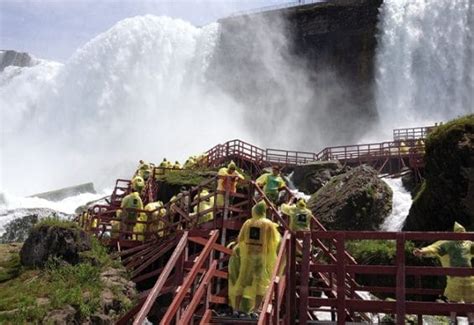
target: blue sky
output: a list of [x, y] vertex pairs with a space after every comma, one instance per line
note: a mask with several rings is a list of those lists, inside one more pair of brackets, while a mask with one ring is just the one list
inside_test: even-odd
[[38, 57], [65, 62], [76, 49], [98, 34], [108, 29], [118, 21], [128, 17], [147, 14], [164, 15], [185, 20], [197, 26], [206, 24], [239, 11], [290, 2], [293, 0], [148, 0], [0, 0], [0, 49], [12, 49], [28, 52]]

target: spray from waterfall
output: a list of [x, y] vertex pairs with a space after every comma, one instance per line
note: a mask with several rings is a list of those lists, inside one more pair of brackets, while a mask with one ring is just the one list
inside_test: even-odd
[[381, 129], [388, 132], [397, 127], [419, 126], [453, 118], [465, 114], [474, 112], [474, 37], [474, 12], [472, 0], [386, 0], [382, 5], [379, 20], [379, 33], [376, 60], [377, 73], [376, 97]]
[[197, 28], [186, 22], [165, 17], [143, 16], [123, 20], [79, 49], [65, 65], [41, 65], [25, 68], [8, 67], [0, 76], [0, 106], [9, 108], [1, 134], [7, 141], [2, 141], [2, 191], [24, 195], [93, 180], [98, 188], [109, 186], [116, 177], [130, 177], [139, 159], [159, 162], [165, 155], [169, 159], [184, 159], [189, 155], [203, 152], [217, 143], [233, 138], [245, 137], [241, 108], [234, 100], [209, 84], [206, 78], [206, 71], [213, 54], [219, 30], [218, 24]]

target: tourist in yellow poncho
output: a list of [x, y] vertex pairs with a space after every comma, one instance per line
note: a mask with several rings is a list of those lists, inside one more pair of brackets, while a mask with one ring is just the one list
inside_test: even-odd
[[292, 205], [286, 204], [282, 204], [281, 211], [285, 214], [289, 216], [289, 224], [290, 230], [295, 231], [310, 231], [310, 224], [312, 216], [311, 210], [307, 209], [305, 200], [301, 197], [297, 202], [297, 203]]
[[[228, 190], [229, 194], [235, 194], [237, 191], [237, 182], [244, 179], [243, 175], [239, 173], [236, 169], [236, 165], [232, 160], [227, 167], [223, 167], [219, 169], [218, 173], [218, 177], [217, 191], [224, 191]], [[217, 207], [223, 207], [225, 202], [224, 201], [224, 193], [218, 193], [217, 198]], [[230, 196], [229, 199], [231, 204], [234, 197]]]
[[131, 186], [132, 190], [135, 192], [141, 193], [145, 185], [144, 179], [140, 176], [136, 176], [132, 179]]
[[[474, 256], [474, 243], [468, 240], [460, 241], [441, 240], [421, 249], [415, 249], [413, 252], [415, 256], [431, 256], [438, 257], [443, 267], [472, 267], [471, 260]], [[454, 302], [474, 303], [474, 276], [468, 276], [464, 277], [456, 276], [447, 276], [447, 284], [444, 293], [448, 300]], [[454, 232], [466, 232], [465, 228], [455, 221], [454, 228]], [[451, 323], [455, 325], [456, 319], [456, 312], [451, 312]], [[474, 320], [474, 312], [468, 314], [470, 325]]]
[[[209, 195], [209, 192], [205, 189], [203, 189], [199, 194], [194, 197], [194, 200], [197, 200], [199, 195], [200, 200], [201, 199], [199, 203], [195, 206], [194, 207], [194, 214], [190, 214], [195, 216], [198, 212], [201, 213], [207, 210], [212, 209], [214, 205], [214, 197], [212, 196], [205, 199], [203, 198]], [[203, 223], [208, 222], [214, 219], [213, 211], [212, 210], [199, 217], [198, 224], [202, 224]]]
[[140, 213], [137, 221], [141, 221], [135, 224], [133, 231], [135, 234], [135, 239], [141, 241], [145, 240], [145, 233], [155, 234], [159, 237], [162, 237], [164, 232], [163, 231], [164, 223], [162, 219], [166, 212], [161, 201], [153, 202], [147, 204], [144, 208], [147, 212], [145, 213]]
[[[132, 192], [123, 198], [121, 204], [121, 208], [116, 212], [116, 216], [122, 220], [124, 226], [123, 230], [127, 232], [132, 232], [134, 227], [135, 223], [139, 216], [139, 211], [127, 210], [128, 209], [139, 209], [139, 210], [143, 209], [143, 203], [138, 192]], [[129, 234], [126, 235], [129, 236]]]
[[[240, 261], [238, 277], [234, 289], [236, 314], [241, 310], [241, 301], [243, 297], [256, 303], [251, 307], [256, 313], [271, 281], [271, 276], [277, 257], [277, 250], [281, 237], [277, 229], [277, 225], [265, 217], [267, 206], [262, 200], [252, 208], [252, 217], [244, 223], [238, 237], [238, 244], [240, 256]], [[229, 273], [229, 277], [234, 276]]]
[[148, 179], [151, 174], [151, 172], [152, 168], [150, 164], [142, 160], [140, 160], [140, 164], [138, 169], [135, 174], [135, 176], [139, 176], [145, 181]]
[[279, 195], [279, 191], [285, 187], [286, 183], [280, 175], [280, 167], [276, 165], [272, 167], [272, 173], [266, 173], [257, 178], [256, 182], [257, 186], [261, 187], [268, 199], [274, 203], [277, 203]]

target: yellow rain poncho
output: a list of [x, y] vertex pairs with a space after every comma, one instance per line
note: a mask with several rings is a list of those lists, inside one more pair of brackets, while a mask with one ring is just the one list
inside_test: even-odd
[[301, 198], [297, 203], [292, 205], [286, 204], [282, 204], [281, 211], [285, 214], [289, 216], [290, 220], [289, 224], [290, 230], [295, 231], [310, 231], [310, 225], [312, 213], [309, 209], [307, 209], [305, 201]]
[[[206, 210], [213, 208], [214, 204], [214, 197], [212, 196], [204, 200], [202, 200], [203, 198], [209, 195], [208, 191], [204, 189], [199, 194], [199, 198], [201, 198], [201, 200], [194, 208], [193, 210], [195, 215], [199, 212], [201, 213]], [[199, 217], [198, 224], [202, 224], [203, 223], [208, 222], [214, 219], [213, 211], [211, 209], [211, 211]], [[194, 196], [194, 200], [198, 200], [198, 195]]]
[[276, 203], [278, 199], [279, 192], [286, 184], [282, 177], [279, 175], [275, 175], [272, 173], [266, 173], [257, 178], [256, 182], [259, 187], [263, 187], [263, 191], [270, 201]]
[[140, 165], [139, 168], [136, 173], [136, 176], [140, 176], [145, 182], [148, 179], [151, 174], [151, 172], [152, 168], [151, 168], [150, 164], [142, 161], [140, 161]]
[[[421, 249], [421, 251], [424, 255], [438, 257], [443, 267], [472, 267], [471, 260], [474, 256], [474, 243], [468, 240], [462, 241], [454, 241], [442, 240]], [[474, 276], [463, 277], [451, 276], [447, 276], [447, 283], [444, 294], [450, 301], [459, 302], [463, 301], [467, 303], [474, 303]], [[457, 222], [454, 225], [454, 232], [465, 232], [465, 228]]]
[[247, 313], [251, 311], [255, 303], [255, 299], [248, 299], [244, 297], [241, 301], [240, 308], [237, 308], [235, 300], [236, 300], [236, 292], [235, 287], [239, 275], [240, 265], [240, 251], [239, 246], [232, 242], [227, 247], [232, 249], [232, 254], [229, 260], [228, 268], [229, 272], [228, 285], [228, 291], [229, 305], [235, 310], [239, 310], [243, 312]]
[[138, 192], [132, 192], [123, 198], [121, 204], [121, 209], [117, 210], [116, 214], [118, 218], [126, 222], [124, 226], [124, 231], [132, 231], [134, 227], [134, 222], [139, 218], [139, 212], [135, 211], [127, 211], [126, 208], [139, 209], [143, 209], [143, 205], [142, 201]]
[[[240, 264], [238, 276], [233, 293], [238, 296], [253, 300], [258, 296], [264, 296], [271, 280], [271, 276], [277, 257], [277, 250], [281, 237], [277, 229], [277, 225], [266, 218], [266, 206], [264, 202], [258, 202], [252, 209], [252, 217], [244, 223], [238, 237], [238, 244], [240, 252]], [[236, 306], [238, 310], [240, 306]], [[254, 305], [251, 309], [255, 309]]]
[[181, 169], [182, 168], [180, 162], [179, 161], [175, 161], [174, 166], [173, 164], [173, 168], [177, 169]]
[[131, 186], [133, 191], [136, 192], [141, 193], [145, 185], [144, 179], [140, 176], [136, 176], [132, 179]]
[[142, 235], [136, 234], [136, 239], [142, 241], [146, 238], [144, 232], [157, 233], [159, 237], [163, 237], [163, 231], [158, 232], [158, 230], [163, 228], [164, 224], [161, 218], [166, 214], [166, 210], [163, 208], [163, 204], [161, 201], [149, 203], [143, 208], [148, 212], [146, 213], [140, 213], [140, 214], [137, 220], [144, 222], [151, 222], [149, 223], [136, 223], [134, 227], [134, 233], [138, 233], [142, 233]]
[[[218, 176], [219, 176], [218, 180], [217, 189], [219, 191], [223, 191], [228, 190], [231, 195], [237, 192], [237, 182], [244, 179], [243, 175], [236, 170], [236, 166], [234, 162], [230, 162], [227, 167], [220, 168], [218, 172]], [[217, 207], [223, 207], [225, 202], [224, 203], [224, 198], [225, 198], [224, 194], [217, 194]]]
[[193, 157], [189, 157], [191, 158], [188, 158], [183, 166], [184, 169], [192, 169], [196, 167], [196, 161]]
[[408, 154], [409, 150], [409, 147], [405, 144], [406, 143], [402, 141], [400, 144], [400, 153], [403, 154]]

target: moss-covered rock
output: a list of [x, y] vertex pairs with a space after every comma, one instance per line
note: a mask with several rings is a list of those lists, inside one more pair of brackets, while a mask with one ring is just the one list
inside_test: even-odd
[[452, 229], [454, 221], [458, 221], [470, 230], [474, 230], [474, 115], [470, 115], [456, 119], [438, 127], [429, 135], [426, 142], [425, 167], [425, 180], [415, 197], [403, 230], [420, 231], [418, 230], [435, 231]]
[[91, 240], [90, 235], [80, 229], [77, 224], [69, 221], [65, 221], [58, 218], [49, 218], [44, 220], [34, 227], [22, 248], [20, 254], [22, 266], [43, 266], [50, 258], [59, 258], [69, 263], [75, 264], [80, 261], [80, 253], [91, 249]]
[[392, 207], [392, 191], [386, 183], [379, 179], [375, 170], [368, 166], [364, 165], [350, 170], [343, 174], [333, 177], [328, 184], [323, 187], [317, 192], [311, 196], [308, 204], [314, 215], [318, 217], [327, 228], [333, 230], [377, 230], [381, 224], [391, 211]]
[[201, 169], [197, 170], [180, 170], [166, 171], [166, 173], [162, 175], [158, 175], [156, 178], [156, 183], [159, 189], [158, 194], [157, 200], [164, 202], [168, 202], [172, 197], [180, 192], [183, 188], [188, 189], [193, 186], [199, 185], [203, 181], [216, 175], [216, 171], [210, 170], [204, 170]]

